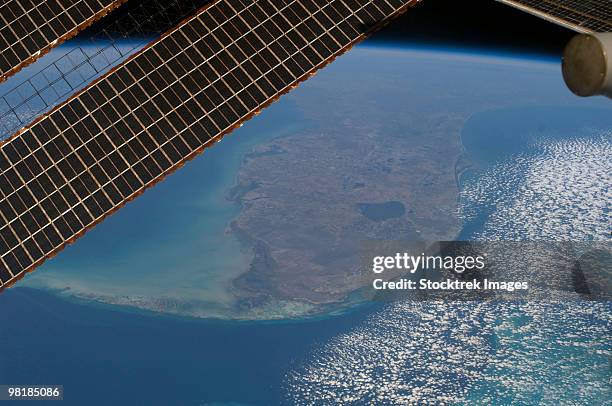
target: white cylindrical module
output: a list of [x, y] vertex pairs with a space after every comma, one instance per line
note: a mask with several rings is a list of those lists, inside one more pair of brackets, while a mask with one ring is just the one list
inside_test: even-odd
[[612, 33], [597, 33], [595, 34], [582, 34], [575, 37], [568, 43], [565, 49], [563, 58], [562, 69], [564, 79], [567, 85], [572, 92], [580, 96], [585, 96], [604, 95], [612, 98]]

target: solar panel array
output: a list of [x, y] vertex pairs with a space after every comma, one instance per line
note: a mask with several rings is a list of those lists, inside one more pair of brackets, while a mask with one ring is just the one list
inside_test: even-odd
[[415, 0], [225, 0], [215, 2], [199, 11], [196, 15], [116, 69], [0, 146], [0, 289], [10, 284], [117, 209], [209, 146], [284, 93], [380, 26], [412, 5]]
[[0, 142], [57, 104], [129, 56], [136, 52], [203, 6], [209, 0], [140, 0], [126, 3], [118, 15], [110, 15], [80, 37], [86, 36], [85, 41], [72, 44], [67, 52], [49, 62], [45, 61], [45, 66], [19, 84], [0, 96]]
[[608, 0], [497, 0], [544, 18], [577, 31], [586, 33], [593, 32], [612, 32], [612, 1]]
[[7, 0], [0, 7], [0, 82], [7, 77], [65, 39], [73, 35], [102, 16], [125, 0]]

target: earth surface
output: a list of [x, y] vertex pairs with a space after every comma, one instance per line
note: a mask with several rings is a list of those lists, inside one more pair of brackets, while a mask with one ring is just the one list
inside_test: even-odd
[[37, 382], [60, 382], [73, 393], [67, 403], [97, 394], [102, 405], [111, 397], [77, 372], [89, 368], [115, 393], [134, 393], [129, 389], [157, 383], [158, 393], [142, 395], [147, 404], [266, 404], [282, 402], [300, 404], [344, 402], [402, 404], [430, 402], [453, 404], [609, 404], [612, 324], [609, 301], [586, 302], [572, 293], [540, 303], [456, 303], [442, 302], [363, 304], [353, 296], [361, 281], [349, 277], [358, 265], [359, 247], [364, 240], [445, 239], [609, 241], [612, 216], [612, 116], [608, 99], [577, 99], [564, 88], [557, 61], [525, 55], [502, 55], [489, 51], [431, 49], [368, 45], [357, 47], [173, 175], [118, 212], [0, 297], [0, 305], [12, 311], [1, 316], [0, 342], [14, 350], [0, 354], [0, 381], [29, 382], [35, 364]]

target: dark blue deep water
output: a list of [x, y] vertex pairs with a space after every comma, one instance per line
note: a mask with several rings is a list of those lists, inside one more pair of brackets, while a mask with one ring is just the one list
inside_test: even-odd
[[94, 306], [67, 301], [37, 290], [22, 288], [8, 291], [0, 296], [0, 342], [2, 349], [0, 360], [0, 381], [5, 384], [64, 384], [64, 405], [199, 405], [214, 402], [237, 402], [241, 404], [276, 404], [284, 400], [283, 389], [280, 385], [286, 372], [293, 366], [297, 366], [315, 346], [361, 322], [371, 310], [363, 308], [341, 316], [306, 321], [263, 323], [214, 322], [117, 311], [108, 306]]

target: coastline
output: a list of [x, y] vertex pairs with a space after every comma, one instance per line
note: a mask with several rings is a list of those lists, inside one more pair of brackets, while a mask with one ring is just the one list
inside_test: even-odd
[[[272, 299], [298, 301], [315, 306], [309, 310], [316, 314], [353, 306], [365, 300], [355, 300], [355, 294], [364, 289], [363, 285], [346, 286], [335, 282], [337, 273], [334, 269], [320, 280], [315, 272], [311, 283], [308, 278], [311, 269], [322, 269], [318, 262], [309, 262], [313, 267], [303, 268], [303, 262], [278, 263], [274, 255], [286, 257], [279, 233], [290, 226], [285, 222], [291, 218], [303, 218], [299, 213], [307, 213], [318, 208], [323, 211], [326, 205], [315, 199], [312, 203], [295, 203], [303, 186], [296, 184], [287, 189], [278, 185], [286, 180], [268, 174], [274, 173], [273, 167], [280, 172], [290, 171], [288, 164], [302, 158], [295, 158], [290, 154], [302, 153], [299, 146], [293, 149], [287, 144], [298, 144], [306, 142], [310, 145], [316, 145], [318, 141], [310, 140], [322, 129], [316, 129], [306, 134], [286, 135], [283, 140], [275, 139], [261, 145], [245, 156], [234, 186], [226, 193], [226, 198], [241, 208], [229, 225], [228, 232], [234, 234], [244, 248], [252, 253], [248, 271], [234, 279], [232, 291], [245, 307], [259, 306]], [[415, 218], [415, 207], [409, 206], [397, 218], [393, 215], [387, 220], [371, 220], [358, 210], [359, 204], [352, 204], [341, 187], [333, 189], [332, 202], [347, 202], [341, 212], [342, 216], [316, 230], [323, 235], [329, 234], [329, 230], [336, 230], [337, 235], [344, 235], [357, 224], [359, 228], [376, 230], [388, 223], [398, 225], [403, 229], [402, 236], [411, 235], [419, 239], [421, 226], [429, 216]], [[449, 168], [448, 189], [445, 193], [449, 194], [448, 213], [457, 211], [460, 186], [459, 177], [472, 166], [462, 146], [458, 146], [455, 157], [441, 161], [450, 163]], [[447, 226], [442, 234], [434, 233], [441, 240], [456, 239], [461, 233], [461, 228], [457, 218], [452, 226]], [[299, 252], [307, 257], [326, 255], [332, 258], [336, 255], [332, 252], [325, 254], [325, 248], [303, 244]], [[258, 224], [269, 210], [282, 217], [273, 222]], [[316, 286], [321, 282], [326, 288], [323, 294], [312, 294], [308, 286]], [[308, 222], [304, 219], [299, 221], [298, 230], [285, 231], [285, 237], [291, 238], [293, 234], [301, 234], [299, 228]], [[304, 289], [290, 289], [286, 285], [294, 283], [295, 277], [304, 285]], [[439, 187], [435, 179], [427, 178], [424, 188]], [[310, 173], [309, 167], [298, 170], [294, 169], [297, 178], [302, 178], [297, 173]], [[272, 189], [282, 201], [270, 202]], [[307, 271], [296, 273], [290, 271], [296, 267]], [[343, 255], [355, 255], [359, 253], [355, 249]], [[382, 173], [388, 176], [389, 170], [382, 166]], [[269, 155], [275, 155], [275, 161], [268, 160]], [[417, 191], [408, 189], [407, 193], [413, 195]], [[348, 270], [357, 268], [344, 268], [344, 279]], [[334, 140], [343, 134], [334, 133]], [[274, 241], [276, 245], [272, 248], [269, 241]], [[275, 209], [266, 208], [270, 203]], [[381, 235], [390, 235], [383, 230]], [[291, 158], [279, 154], [289, 154]], [[450, 134], [459, 134], [457, 130]], [[313, 226], [321, 223], [317, 220]], [[366, 236], [362, 231], [358, 235]], [[346, 214], [348, 209], [353, 214]], [[321, 150], [327, 149], [323, 144]], [[394, 201], [390, 196], [390, 204]]]
[[[379, 93], [356, 88], [339, 98], [330, 101], [334, 107], [315, 101], [329, 98], [331, 82], [336, 88], [361, 76], [360, 71], [351, 71], [345, 76], [333, 75], [333, 67], [300, 89], [301, 97], [287, 96], [291, 103], [280, 103], [275, 106], [275, 113], [266, 117], [268, 124], [257, 129], [264, 138], [254, 134], [256, 142], [248, 141], [252, 148], [240, 157], [240, 168], [256, 161], [276, 159], [286, 165], [287, 153], [301, 153], [297, 162], [309, 157], [313, 166], [294, 170], [298, 201], [314, 191], [311, 207], [301, 206], [296, 209], [313, 210], [327, 217], [319, 221], [329, 226], [318, 228], [304, 215], [294, 223], [312, 226], [313, 230], [295, 229], [277, 230], [280, 234], [306, 236], [308, 244], [319, 244], [318, 248], [307, 253], [320, 252], [312, 261], [318, 274], [312, 274], [309, 267], [302, 267], [303, 272], [295, 272], [304, 261], [295, 263], [294, 271], [279, 276], [271, 269], [280, 266], [276, 260], [278, 248], [252, 232], [239, 221], [245, 206], [262, 203], [266, 196], [255, 196], [259, 189], [272, 186], [266, 182], [240, 182], [240, 174], [225, 195], [226, 199], [242, 205], [242, 210], [223, 228], [235, 236], [251, 257], [246, 268], [232, 281], [230, 291], [239, 300], [238, 309], [249, 311], [275, 300], [287, 301], [291, 312], [295, 300], [308, 307], [300, 309], [307, 315], [355, 305], [349, 296], [360, 287], [344, 286], [343, 270], [349, 269], [340, 260], [352, 247], [340, 245], [353, 231], [361, 238], [428, 237], [434, 235], [441, 239], [451, 239], [460, 231], [453, 215], [457, 184], [456, 168], [450, 166], [458, 161], [459, 146], [455, 136], [464, 118], [463, 114], [448, 114], [428, 106], [426, 113], [409, 111], [412, 105], [400, 110], [386, 98], [378, 100]], [[111, 298], [93, 294], [86, 297], [107, 302], [172, 313], [194, 312], [199, 303], [163, 298], [147, 298], [124, 296]], [[401, 218], [370, 222], [354, 210], [355, 204], [388, 202], [399, 201], [408, 209]], [[278, 140], [294, 139], [303, 129], [304, 122], [320, 124], [308, 129], [308, 137], [312, 144], [304, 143], [290, 149], [274, 146]], [[388, 94], [402, 102], [408, 98], [393, 82], [374, 82], [384, 90], [390, 86]], [[335, 171], [330, 182], [319, 190], [320, 168]], [[361, 113], [354, 110], [353, 100], [373, 99]], [[377, 152], [369, 167], [361, 161], [368, 149]], [[280, 318], [285, 316], [274, 310], [268, 317]], [[368, 55], [357, 53], [347, 58], [360, 59]], [[261, 144], [274, 145], [264, 150], [255, 148]], [[440, 175], [445, 182], [442, 187], [435, 181]], [[381, 119], [373, 122], [368, 118], [379, 114]], [[293, 285], [307, 287], [292, 290]], [[325, 272], [325, 267], [333, 270], [331, 274]], [[406, 170], [406, 165], [413, 166], [414, 170]], [[379, 187], [372, 180], [378, 177]], [[333, 206], [342, 201], [351, 203]], [[433, 170], [434, 175], [423, 176]], [[219, 317], [234, 317], [227, 314]], [[271, 195], [275, 198], [284, 194]]]

